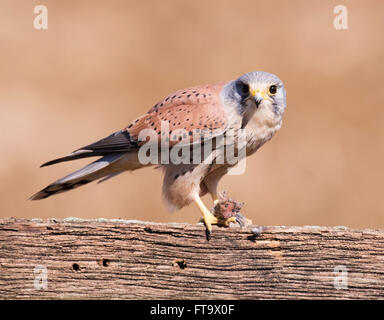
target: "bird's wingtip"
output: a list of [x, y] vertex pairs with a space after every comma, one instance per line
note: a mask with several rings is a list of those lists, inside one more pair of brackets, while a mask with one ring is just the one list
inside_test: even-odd
[[53, 164], [60, 162], [61, 161], [57, 161], [61, 159], [53, 159], [55, 160], [51, 160], [40, 165], [40, 168], [52, 165]]
[[34, 194], [27, 199], [27, 201], [41, 200], [45, 198], [46, 198], [45, 193], [44, 195], [41, 191], [39, 192]]

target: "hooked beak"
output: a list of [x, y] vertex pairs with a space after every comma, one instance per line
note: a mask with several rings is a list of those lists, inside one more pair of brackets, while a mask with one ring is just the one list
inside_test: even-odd
[[265, 92], [266, 91], [259, 89], [255, 89], [257, 90], [251, 90], [251, 93], [254, 98], [255, 104], [256, 102], [256, 107], [258, 108], [260, 104], [263, 100], [267, 100], [271, 101], [271, 100]]
[[257, 93], [259, 94], [254, 95], [254, 100], [256, 104], [257, 109], [258, 108], [260, 104], [264, 99], [261, 95], [262, 94]]

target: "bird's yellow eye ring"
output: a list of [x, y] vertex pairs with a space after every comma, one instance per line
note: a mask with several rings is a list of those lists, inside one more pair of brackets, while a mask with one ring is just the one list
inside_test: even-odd
[[271, 95], [275, 95], [277, 91], [277, 86], [275, 85], [273, 85], [269, 87], [268, 90], [268, 94]]

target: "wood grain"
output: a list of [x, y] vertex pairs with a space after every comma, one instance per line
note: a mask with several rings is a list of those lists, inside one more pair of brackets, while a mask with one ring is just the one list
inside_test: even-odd
[[[384, 295], [384, 230], [354, 230], [343, 227], [265, 227], [260, 235], [254, 235], [250, 230], [256, 226], [244, 228], [214, 228], [211, 240], [207, 242], [202, 224], [165, 224], [118, 220], [84, 220], [72, 218], [63, 220], [0, 219], [0, 299], [7, 299], [314, 299], [382, 299]], [[35, 287], [40, 265], [47, 270], [47, 288]], [[348, 273], [339, 273], [341, 269]]]

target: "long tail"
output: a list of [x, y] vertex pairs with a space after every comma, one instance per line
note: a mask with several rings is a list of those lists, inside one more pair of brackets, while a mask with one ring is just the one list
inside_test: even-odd
[[102, 139], [75, 151], [69, 155], [56, 159], [50, 161], [42, 165], [42, 167], [54, 164], [61, 162], [96, 156], [102, 156], [102, 158], [89, 164], [81, 169], [74, 172], [58, 180], [32, 196], [29, 200], [37, 200], [44, 199], [53, 195], [71, 190], [78, 187], [86, 184], [95, 180], [102, 179], [100, 182], [104, 181], [118, 174], [127, 170], [134, 170], [143, 166], [138, 162], [137, 155], [138, 144], [136, 140], [131, 136], [127, 130], [123, 129], [112, 134]]
[[96, 180], [104, 178], [103, 181], [124, 171], [126, 171], [121, 166], [117, 165], [118, 160], [119, 160], [127, 154], [124, 153], [115, 153], [106, 155], [100, 159], [91, 163], [80, 169], [52, 183], [31, 197], [30, 200], [38, 200], [47, 198], [53, 195], [71, 190]]

